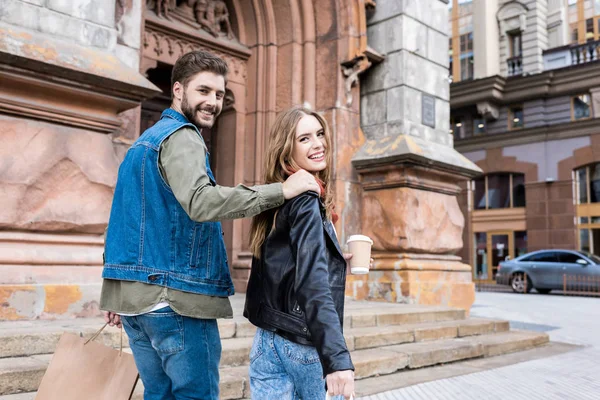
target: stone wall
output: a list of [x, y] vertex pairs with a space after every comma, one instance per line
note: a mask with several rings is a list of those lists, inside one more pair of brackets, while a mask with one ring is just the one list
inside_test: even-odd
[[0, 89], [0, 191], [2, 195], [0, 211], [0, 265], [5, 272], [0, 280], [0, 319], [30, 319], [97, 315], [102, 261], [102, 236], [108, 220], [119, 163], [126, 148], [139, 132], [139, 119], [135, 113], [141, 101], [158, 93], [158, 89], [138, 73], [141, 26], [141, 0], [1, 0], [0, 5]]

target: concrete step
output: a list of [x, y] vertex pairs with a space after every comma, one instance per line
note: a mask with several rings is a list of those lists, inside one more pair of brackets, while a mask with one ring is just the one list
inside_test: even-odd
[[[478, 336], [436, 340], [380, 347], [353, 351], [352, 358], [356, 368], [356, 378], [361, 379], [394, 373], [404, 369], [412, 369], [453, 362], [473, 358], [503, 354], [531, 348], [548, 342], [547, 334], [517, 331], [496, 333]], [[52, 355], [36, 355], [35, 356], [8, 358], [0, 359], [0, 395], [8, 395], [23, 392], [31, 392], [36, 390]], [[234, 338], [223, 341], [223, 354], [221, 387], [223, 391], [223, 398], [236, 399], [247, 397], [247, 367], [243, 366], [247, 361], [251, 338]]]
[[451, 321], [433, 322], [417, 324], [395, 325], [376, 327], [355, 328], [346, 330], [346, 339], [349, 349], [356, 350], [374, 348], [405, 343], [480, 335], [509, 331], [509, 321], [494, 320], [471, 318], [473, 319]]
[[[89, 337], [105, 324], [102, 318], [79, 318], [73, 319], [19, 321], [0, 321], [0, 357], [16, 357], [52, 353], [59, 339], [63, 332], [81, 333], [83, 337]], [[344, 320], [345, 329], [391, 326], [408, 325], [419, 323], [433, 322], [464, 321], [465, 315], [464, 310], [442, 307], [426, 307], [415, 305], [400, 305], [381, 304], [374, 310], [372, 303], [351, 302]], [[247, 337], [253, 336], [256, 328], [244, 318], [238, 317], [228, 320], [218, 320], [221, 339]], [[107, 327], [102, 334], [100, 339], [104, 344], [116, 347], [120, 344], [121, 337], [119, 329]], [[128, 347], [127, 336], [123, 334], [124, 346]]]
[[[84, 318], [72, 320], [0, 322], [0, 358], [7, 357], [16, 357], [32, 355], [53, 353], [62, 333], [67, 332], [75, 333], [87, 338], [91, 336], [105, 324], [102, 318]], [[245, 337], [252, 337], [256, 331], [255, 327], [244, 318], [218, 320], [221, 339]], [[113, 327], [106, 327], [98, 340], [107, 345], [119, 348], [121, 340], [121, 331]], [[123, 347], [129, 347], [127, 335], [123, 332]]]

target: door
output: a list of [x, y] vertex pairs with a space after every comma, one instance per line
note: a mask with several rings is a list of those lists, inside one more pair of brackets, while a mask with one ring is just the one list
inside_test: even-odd
[[558, 252], [554, 251], [545, 251], [536, 253], [524, 260], [528, 265], [526, 270], [532, 283], [536, 288], [545, 289], [550, 289], [554, 287], [556, 276], [560, 275], [562, 268], [562, 264], [559, 263], [559, 259]]
[[574, 253], [566, 252], [559, 252], [560, 268], [557, 272], [554, 283], [554, 288], [559, 289], [563, 289], [565, 274], [567, 277], [567, 291], [585, 291], [591, 289], [593, 285], [592, 281], [594, 274], [593, 268], [597, 265], [592, 264], [586, 259]]
[[488, 257], [489, 263], [488, 276], [491, 280], [495, 280], [499, 263], [508, 259], [514, 258], [514, 242], [513, 232], [488, 232]]

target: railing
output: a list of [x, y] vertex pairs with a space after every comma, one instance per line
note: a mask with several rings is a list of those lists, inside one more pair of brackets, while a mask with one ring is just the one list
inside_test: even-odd
[[590, 41], [582, 44], [572, 44], [547, 50], [543, 52], [544, 64], [544, 69], [549, 70], [567, 67], [573, 65], [578, 65], [600, 60], [600, 41]]
[[595, 61], [599, 59], [600, 51], [600, 41], [593, 41], [582, 44], [572, 45], [570, 50], [571, 52], [571, 64], [574, 65]]
[[508, 76], [513, 76], [520, 75], [523, 73], [522, 60], [522, 56], [515, 56], [517, 57], [512, 57], [507, 59], [508, 72]]
[[563, 295], [572, 295], [595, 296], [600, 297], [600, 276], [592, 276], [570, 275], [565, 274], [563, 277]]
[[[524, 274], [516, 274], [510, 277], [504, 277], [497, 281], [479, 278], [474, 280], [475, 287], [477, 292], [492, 292], [509, 293], [516, 292], [521, 294], [536, 293], [546, 294], [551, 291], [542, 289], [537, 290], [533, 287], [529, 278]], [[600, 276], [589, 276], [564, 274], [562, 278], [562, 289], [552, 289], [553, 294], [573, 296], [585, 296], [600, 297]]]

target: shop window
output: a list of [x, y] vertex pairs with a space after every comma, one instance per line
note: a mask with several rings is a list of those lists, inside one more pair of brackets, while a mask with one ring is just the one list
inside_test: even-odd
[[524, 127], [524, 118], [523, 107], [521, 106], [514, 106], [509, 109], [509, 127], [511, 130], [514, 129], [519, 129]]
[[571, 98], [572, 114], [572, 120], [576, 120], [589, 119], [591, 116], [592, 105], [591, 104], [591, 96], [588, 94], [584, 94], [576, 96]]
[[495, 173], [473, 180], [474, 203], [475, 210], [493, 209], [514, 208], [525, 207], [526, 203], [524, 174], [502, 173]]

